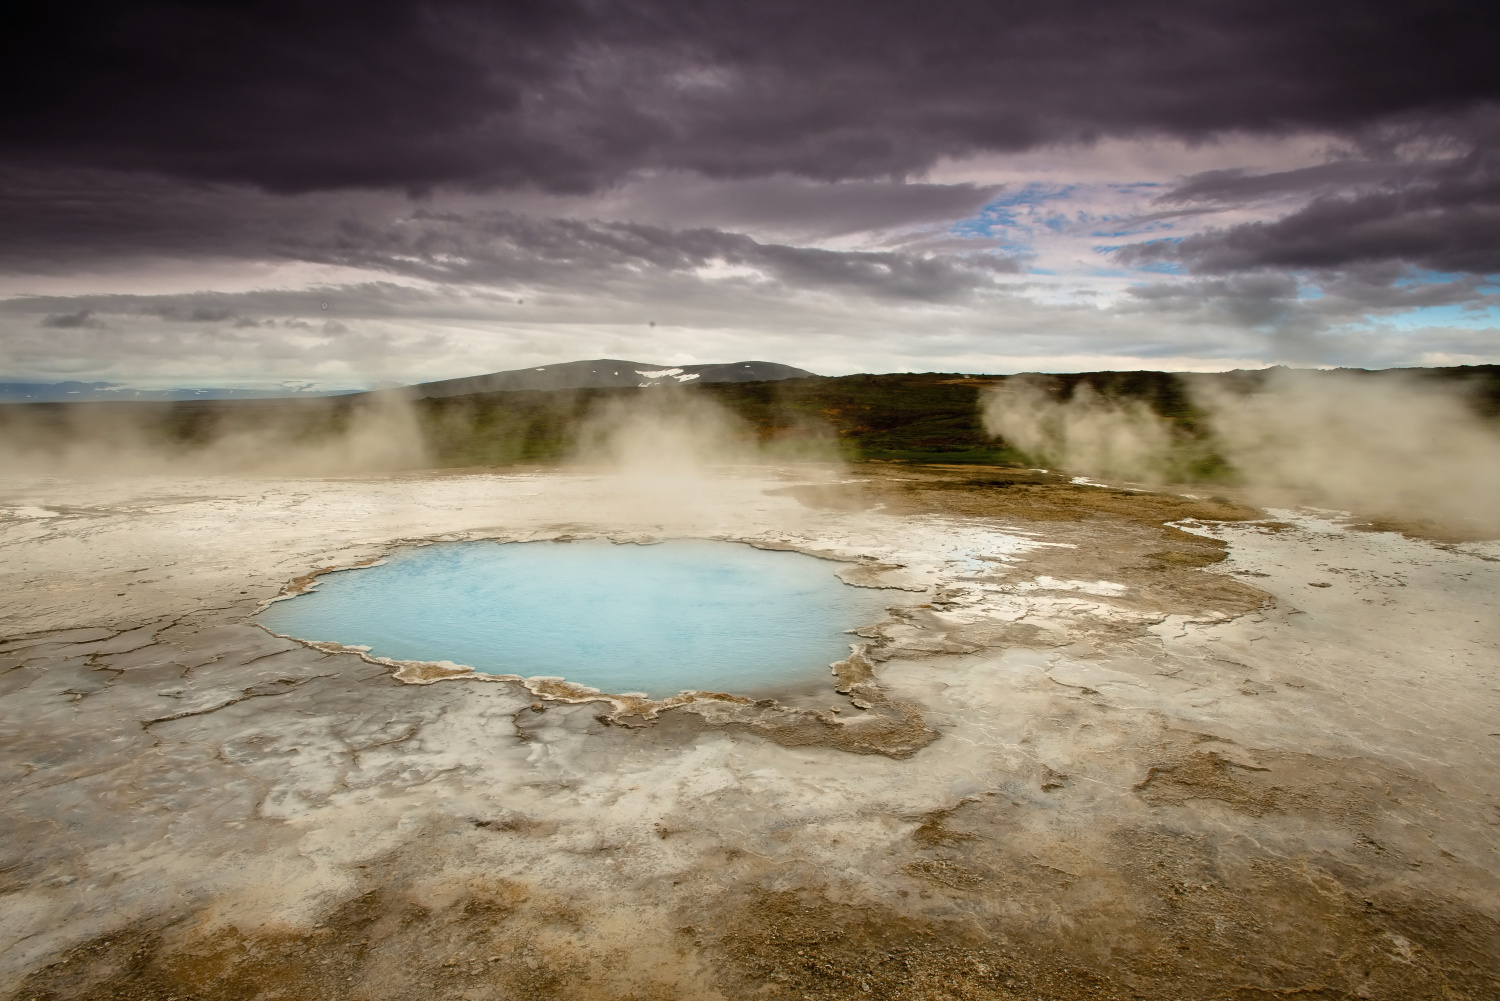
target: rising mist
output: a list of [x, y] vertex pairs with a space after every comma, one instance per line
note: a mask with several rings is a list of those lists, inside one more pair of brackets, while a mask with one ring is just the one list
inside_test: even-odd
[[1039, 463], [1080, 474], [1152, 484], [1192, 482], [1194, 469], [1216, 468], [1220, 479], [1243, 486], [1252, 501], [1263, 504], [1303, 503], [1338, 508], [1366, 516], [1434, 521], [1460, 529], [1492, 531], [1500, 527], [1500, 428], [1474, 408], [1472, 385], [1429, 381], [1410, 374], [1272, 370], [1250, 384], [1233, 376], [1183, 376], [1195, 412], [1189, 421], [1164, 417], [1139, 400], [1104, 396], [1083, 382], [1066, 399], [1047, 377], [1018, 377], [990, 391], [982, 401], [985, 427]]

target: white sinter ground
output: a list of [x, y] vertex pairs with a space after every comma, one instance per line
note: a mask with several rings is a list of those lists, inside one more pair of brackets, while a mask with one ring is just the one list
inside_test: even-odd
[[[1500, 545], [1446, 545], [1341, 527], [1337, 516], [1275, 511], [1282, 528], [1252, 523], [1185, 526], [1229, 543], [1230, 559], [1200, 572], [1238, 576], [1274, 600], [1243, 616], [1142, 606], [1134, 580], [1054, 577], [1045, 560], [1057, 548], [1109, 544], [1096, 528], [811, 509], [768, 491], [808, 475], [796, 470], [747, 469], [662, 483], [579, 474], [418, 475], [330, 480], [257, 478], [9, 479], [0, 491], [0, 776], [6, 898], [0, 913], [0, 988], [83, 942], [147, 925], [180, 950], [222, 935], [308, 934], [348, 902], [376, 889], [437, 914], [467, 895], [521, 893], [505, 920], [528, 944], [495, 960], [450, 943], [451, 965], [435, 971], [588, 969], [597, 990], [714, 998], [742, 950], [755, 896], [793, 890], [937, 928], [987, 928], [984, 949], [1030, 950], [1037, 929], [1074, 966], [1128, 982], [1130, 956], [1168, 955], [1207, 989], [1218, 953], [1244, 952], [1247, 977], [1280, 990], [1341, 977], [1380, 996], [1415, 977], [1456, 977], [1408, 924], [1356, 925], [1366, 897], [1396, 916], [1412, 900], [1500, 924]], [[599, 723], [600, 704], [533, 706], [534, 694], [517, 685], [463, 680], [404, 686], [384, 666], [274, 638], [248, 620], [293, 578], [378, 557], [408, 541], [562, 536], [740, 539], [854, 562], [901, 603], [934, 606], [886, 622], [877, 679], [891, 699], [916, 706], [938, 737], [906, 759], [778, 742], [672, 712], [637, 731]], [[348, 971], [350, 985], [379, 984], [429, 961], [395, 948]], [[1152, 894], [1210, 912], [1169, 950]], [[829, 689], [796, 697], [838, 726], [862, 713]], [[1290, 900], [1284, 925], [1246, 917], [1260, 893]], [[538, 917], [547, 902], [583, 907], [570, 927]], [[673, 928], [728, 929], [720, 939], [681, 946]], [[1305, 942], [1316, 907], [1328, 907], [1326, 943]], [[1176, 864], [1169, 886], [1150, 865]]]

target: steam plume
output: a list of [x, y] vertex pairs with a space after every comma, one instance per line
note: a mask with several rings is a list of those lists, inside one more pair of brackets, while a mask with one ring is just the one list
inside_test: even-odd
[[1230, 392], [1222, 381], [1205, 380], [1194, 395], [1210, 413], [1212, 426], [1225, 456], [1248, 484], [1270, 497], [1273, 490], [1305, 495], [1312, 502], [1379, 516], [1428, 519], [1490, 531], [1500, 528], [1500, 433], [1473, 411], [1461, 390], [1422, 383], [1407, 375], [1391, 374], [1373, 378], [1352, 373], [1281, 371], [1272, 375], [1264, 392], [1249, 394]]
[[1067, 401], [1051, 391], [1044, 377], [1017, 377], [992, 392], [983, 403], [985, 427], [1035, 461], [1081, 474], [1152, 483], [1188, 480], [1192, 464], [1211, 452], [1226, 463], [1233, 476], [1260, 503], [1306, 503], [1330, 506], [1369, 516], [1429, 520], [1488, 534], [1500, 530], [1500, 430], [1474, 412], [1463, 387], [1429, 383], [1401, 373], [1370, 374], [1279, 370], [1267, 373], [1253, 392], [1225, 377], [1199, 376], [1187, 379], [1194, 404], [1202, 413], [1201, 427], [1193, 434], [1135, 400], [1103, 397], [1083, 382]]
[[66, 475], [153, 473], [261, 473], [307, 475], [335, 475], [418, 467], [427, 462], [427, 449], [415, 410], [403, 393], [386, 391], [346, 401], [297, 401], [297, 405], [248, 406], [199, 412], [182, 405], [118, 404], [14, 405], [0, 409], [0, 462], [7, 470]]
[[1039, 464], [1092, 476], [1155, 483], [1166, 481], [1176, 465], [1173, 428], [1140, 400], [1104, 397], [1086, 383], [1081, 383], [1067, 402], [1057, 399], [1047, 378], [1040, 376], [1016, 376], [991, 392], [984, 405], [985, 428]]

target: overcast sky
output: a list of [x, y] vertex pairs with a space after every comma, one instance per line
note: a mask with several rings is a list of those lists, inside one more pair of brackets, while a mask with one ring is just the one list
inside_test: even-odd
[[769, 359], [820, 371], [1216, 370], [1276, 363], [1378, 367], [1500, 362], [1500, 6], [1492, 3], [1271, 0], [1048, 1], [550, 0], [504, 3], [351, 1], [317, 3], [6, 3], [0, 22], [0, 381], [102, 380], [140, 386], [359, 386], [420, 381], [606, 355], [661, 364]]

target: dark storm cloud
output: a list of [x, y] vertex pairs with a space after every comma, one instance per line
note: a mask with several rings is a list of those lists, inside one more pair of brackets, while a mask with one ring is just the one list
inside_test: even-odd
[[1293, 171], [1254, 175], [1239, 171], [1216, 171], [1188, 178], [1160, 200], [1174, 204], [1238, 205], [1274, 197], [1306, 197], [1304, 205], [1278, 219], [1210, 230], [1176, 242], [1136, 244], [1117, 254], [1125, 264], [1178, 261], [1198, 273], [1221, 273], [1262, 268], [1333, 269], [1377, 262], [1401, 262], [1438, 272], [1500, 273], [1500, 123], [1485, 115], [1467, 150], [1440, 158], [1371, 160], [1353, 158]]
[[647, 269], [660, 274], [691, 273], [716, 266], [747, 269], [760, 277], [798, 289], [834, 289], [910, 299], [943, 300], [989, 282], [995, 274], [1018, 271], [1018, 265], [1011, 259], [981, 255], [970, 259], [928, 258], [893, 252], [836, 251], [760, 243], [744, 235], [705, 228], [677, 230], [631, 222], [604, 222], [563, 219], [539, 220], [509, 213], [461, 214], [422, 212], [380, 227], [354, 222], [344, 224], [335, 238], [294, 248], [300, 260], [379, 270], [437, 281], [488, 284], [564, 284], [597, 280]]
[[[69, 329], [105, 330], [105, 321], [124, 323], [143, 321], [147, 328], [177, 336], [178, 327], [252, 331], [256, 328], [325, 329], [330, 322], [351, 318], [372, 319], [486, 317], [494, 315], [487, 307], [495, 301], [515, 302], [512, 298], [485, 294], [471, 300], [450, 296], [443, 289], [421, 288], [389, 281], [368, 282], [306, 289], [264, 288], [233, 292], [203, 291], [159, 294], [93, 293], [70, 295], [19, 295], [0, 299], [0, 322], [55, 329], [63, 325], [47, 322], [47, 318], [71, 310], [70, 316], [84, 316], [91, 322], [66, 324]], [[320, 308], [327, 301], [329, 310]]]
[[755, 229], [825, 238], [875, 230], [948, 223], [973, 214], [1002, 191], [999, 185], [908, 183], [877, 181], [820, 182], [783, 175], [726, 182], [676, 172], [641, 178], [601, 199], [613, 213], [623, 212], [637, 221], [674, 225], [688, 224], [735, 230]]
[[[206, 235], [192, 237], [196, 246], [223, 254], [345, 267], [431, 283], [450, 290], [471, 289], [484, 296], [549, 294], [572, 298], [580, 293], [665, 307], [668, 300], [697, 301], [722, 296], [730, 285], [754, 287], [756, 296], [786, 297], [807, 291], [897, 302], [953, 302], [994, 286], [996, 277], [1019, 271], [1016, 260], [982, 253], [959, 257], [927, 257], [899, 252], [838, 251], [757, 242], [746, 235], [705, 228], [679, 230], [637, 223], [534, 218], [503, 211], [456, 213], [421, 210], [402, 215], [326, 216], [300, 231], [276, 232], [259, 227], [221, 229], [221, 243], [213, 246]], [[329, 289], [304, 291], [265, 290], [239, 294], [20, 296], [0, 301], [0, 313], [37, 315], [71, 308], [70, 316], [118, 315], [212, 325], [234, 320], [236, 328], [256, 325], [263, 316], [319, 314]], [[354, 303], [361, 316], [398, 316], [415, 310], [436, 318], [445, 314], [444, 300], [461, 293], [414, 290], [386, 282], [344, 286], [334, 301]]]
[[1201, 137], [1225, 131], [1358, 130], [1393, 117], [1449, 113], [1500, 97], [1500, 61], [1493, 58], [1500, 16], [1492, 3], [1262, 0], [1028, 3], [967, 0], [704, 3], [693, 0], [535, 0], [497, 4], [444, 0], [421, 3], [345, 0], [325, 3], [12, 3], [0, 27], [0, 84], [8, 97], [0, 116], [0, 154], [15, 163], [154, 171], [192, 179], [248, 182], [283, 191], [355, 186], [532, 185], [551, 190], [588, 190], [640, 168], [681, 168], [733, 178], [788, 173], [823, 179], [871, 178], [916, 172], [946, 155], [1129, 134]]
[[[839, 288], [900, 297], [940, 300], [996, 273], [1017, 271], [1015, 260], [982, 254], [959, 260], [890, 252], [833, 251], [756, 241], [742, 234], [701, 226], [683, 228], [624, 221], [535, 218], [502, 210], [449, 210], [374, 192], [335, 192], [289, 197], [267, 195], [239, 186], [181, 186], [156, 177], [83, 171], [58, 174], [11, 170], [0, 175], [0, 267], [12, 273], [65, 273], [90, 264], [147, 257], [296, 261], [364, 268], [444, 282], [552, 285], [598, 279], [607, 272], [639, 267], [686, 272], [716, 263], [757, 269], [773, 280], [796, 286]], [[730, 190], [717, 206], [710, 204], [715, 187], [698, 187], [674, 202], [654, 188], [642, 196], [656, 199], [659, 216], [719, 216], [740, 221], [793, 223], [798, 216], [823, 232], [927, 220], [970, 212], [996, 192], [992, 186], [853, 183], [852, 190], [779, 178], [755, 183], [747, 193]]]
[[[1119, 314], [1147, 314], [1180, 321], [1259, 331], [1269, 338], [1279, 360], [1300, 363], [1370, 364], [1381, 361], [1380, 352], [1392, 355], [1390, 363], [1400, 363], [1397, 347], [1406, 337], [1383, 345], [1367, 331], [1381, 319], [1420, 309], [1457, 306], [1476, 313], [1500, 305], [1500, 296], [1486, 290], [1485, 279], [1471, 275], [1445, 281], [1404, 283], [1405, 269], [1397, 265], [1378, 263], [1318, 275], [1317, 296], [1306, 296], [1306, 288], [1290, 274], [1272, 271], [1199, 278], [1139, 286], [1129, 289], [1129, 299], [1114, 308]], [[1485, 343], [1483, 334], [1447, 329], [1447, 338], [1453, 342]], [[1440, 332], [1444, 324], [1429, 324]]]
[[1148, 285], [1130, 288], [1129, 293], [1142, 309], [1154, 312], [1202, 314], [1217, 322], [1240, 326], [1284, 325], [1299, 306], [1298, 283], [1288, 275], [1262, 274], [1224, 279]]
[[223, 307], [197, 306], [187, 310], [173, 309], [164, 309], [158, 315], [163, 319], [174, 322], [195, 323], [216, 323], [234, 318], [232, 311]]
[[103, 326], [93, 315], [93, 311], [86, 309], [81, 309], [73, 312], [57, 314], [48, 314], [41, 319], [38, 325], [43, 328], [58, 329], [98, 328]]
[[[50, 3], [21, 0], [0, 7], [0, 277], [7, 292], [185, 292], [181, 294], [24, 296], [0, 302], [0, 364], [41, 373], [87, 361], [110, 378], [133, 371], [217, 371], [229, 364], [298, 378], [304, 349], [320, 372], [353, 371], [367, 353], [395, 373], [425, 364], [433, 377], [590, 354], [630, 355], [636, 337], [706, 356], [779, 336], [790, 361], [832, 372], [959, 351], [967, 368], [1001, 357], [1255, 358], [1267, 336], [1296, 346], [1408, 308], [1488, 306], [1478, 279], [1411, 285], [1414, 266], [1476, 275], [1495, 270], [1499, 244], [1500, 8], [1473, 3], [1376, 0], [860, 1], [600, 0]], [[1190, 272], [1168, 282], [1107, 265], [1110, 248], [1160, 235], [1186, 239], [1125, 247], [1124, 262]]]
[[1266, 267], [1303, 268], [1332, 268], [1360, 262], [1399, 260], [1438, 272], [1500, 273], [1500, 187], [1491, 179], [1484, 185], [1442, 184], [1350, 197], [1321, 197], [1302, 209], [1274, 222], [1259, 222], [1193, 236], [1171, 247], [1137, 247], [1122, 256], [1132, 264], [1165, 257], [1186, 262], [1194, 272], [1222, 272]]
[[45, 274], [68, 273], [111, 261], [145, 257], [263, 257], [279, 234], [326, 227], [328, 220], [356, 209], [345, 195], [327, 194], [314, 199], [274, 198], [249, 189], [185, 184], [157, 176], [88, 170], [41, 171], [0, 168], [0, 270], [13, 274]]
[[1453, 305], [1483, 308], [1500, 302], [1500, 296], [1486, 290], [1485, 279], [1470, 275], [1446, 281], [1405, 282], [1403, 269], [1379, 264], [1319, 275], [1318, 296], [1306, 297], [1304, 285], [1291, 275], [1272, 271], [1135, 286], [1127, 291], [1139, 308], [1175, 313], [1211, 310], [1220, 313], [1222, 319], [1239, 326], [1263, 326], [1281, 323], [1294, 311], [1335, 323], [1367, 315]]
[[1232, 205], [1285, 196], [1307, 196], [1340, 191], [1359, 186], [1390, 184], [1419, 173], [1420, 167], [1403, 163], [1350, 158], [1293, 170], [1258, 174], [1239, 169], [1212, 170], [1190, 176], [1156, 200], [1165, 205]]

